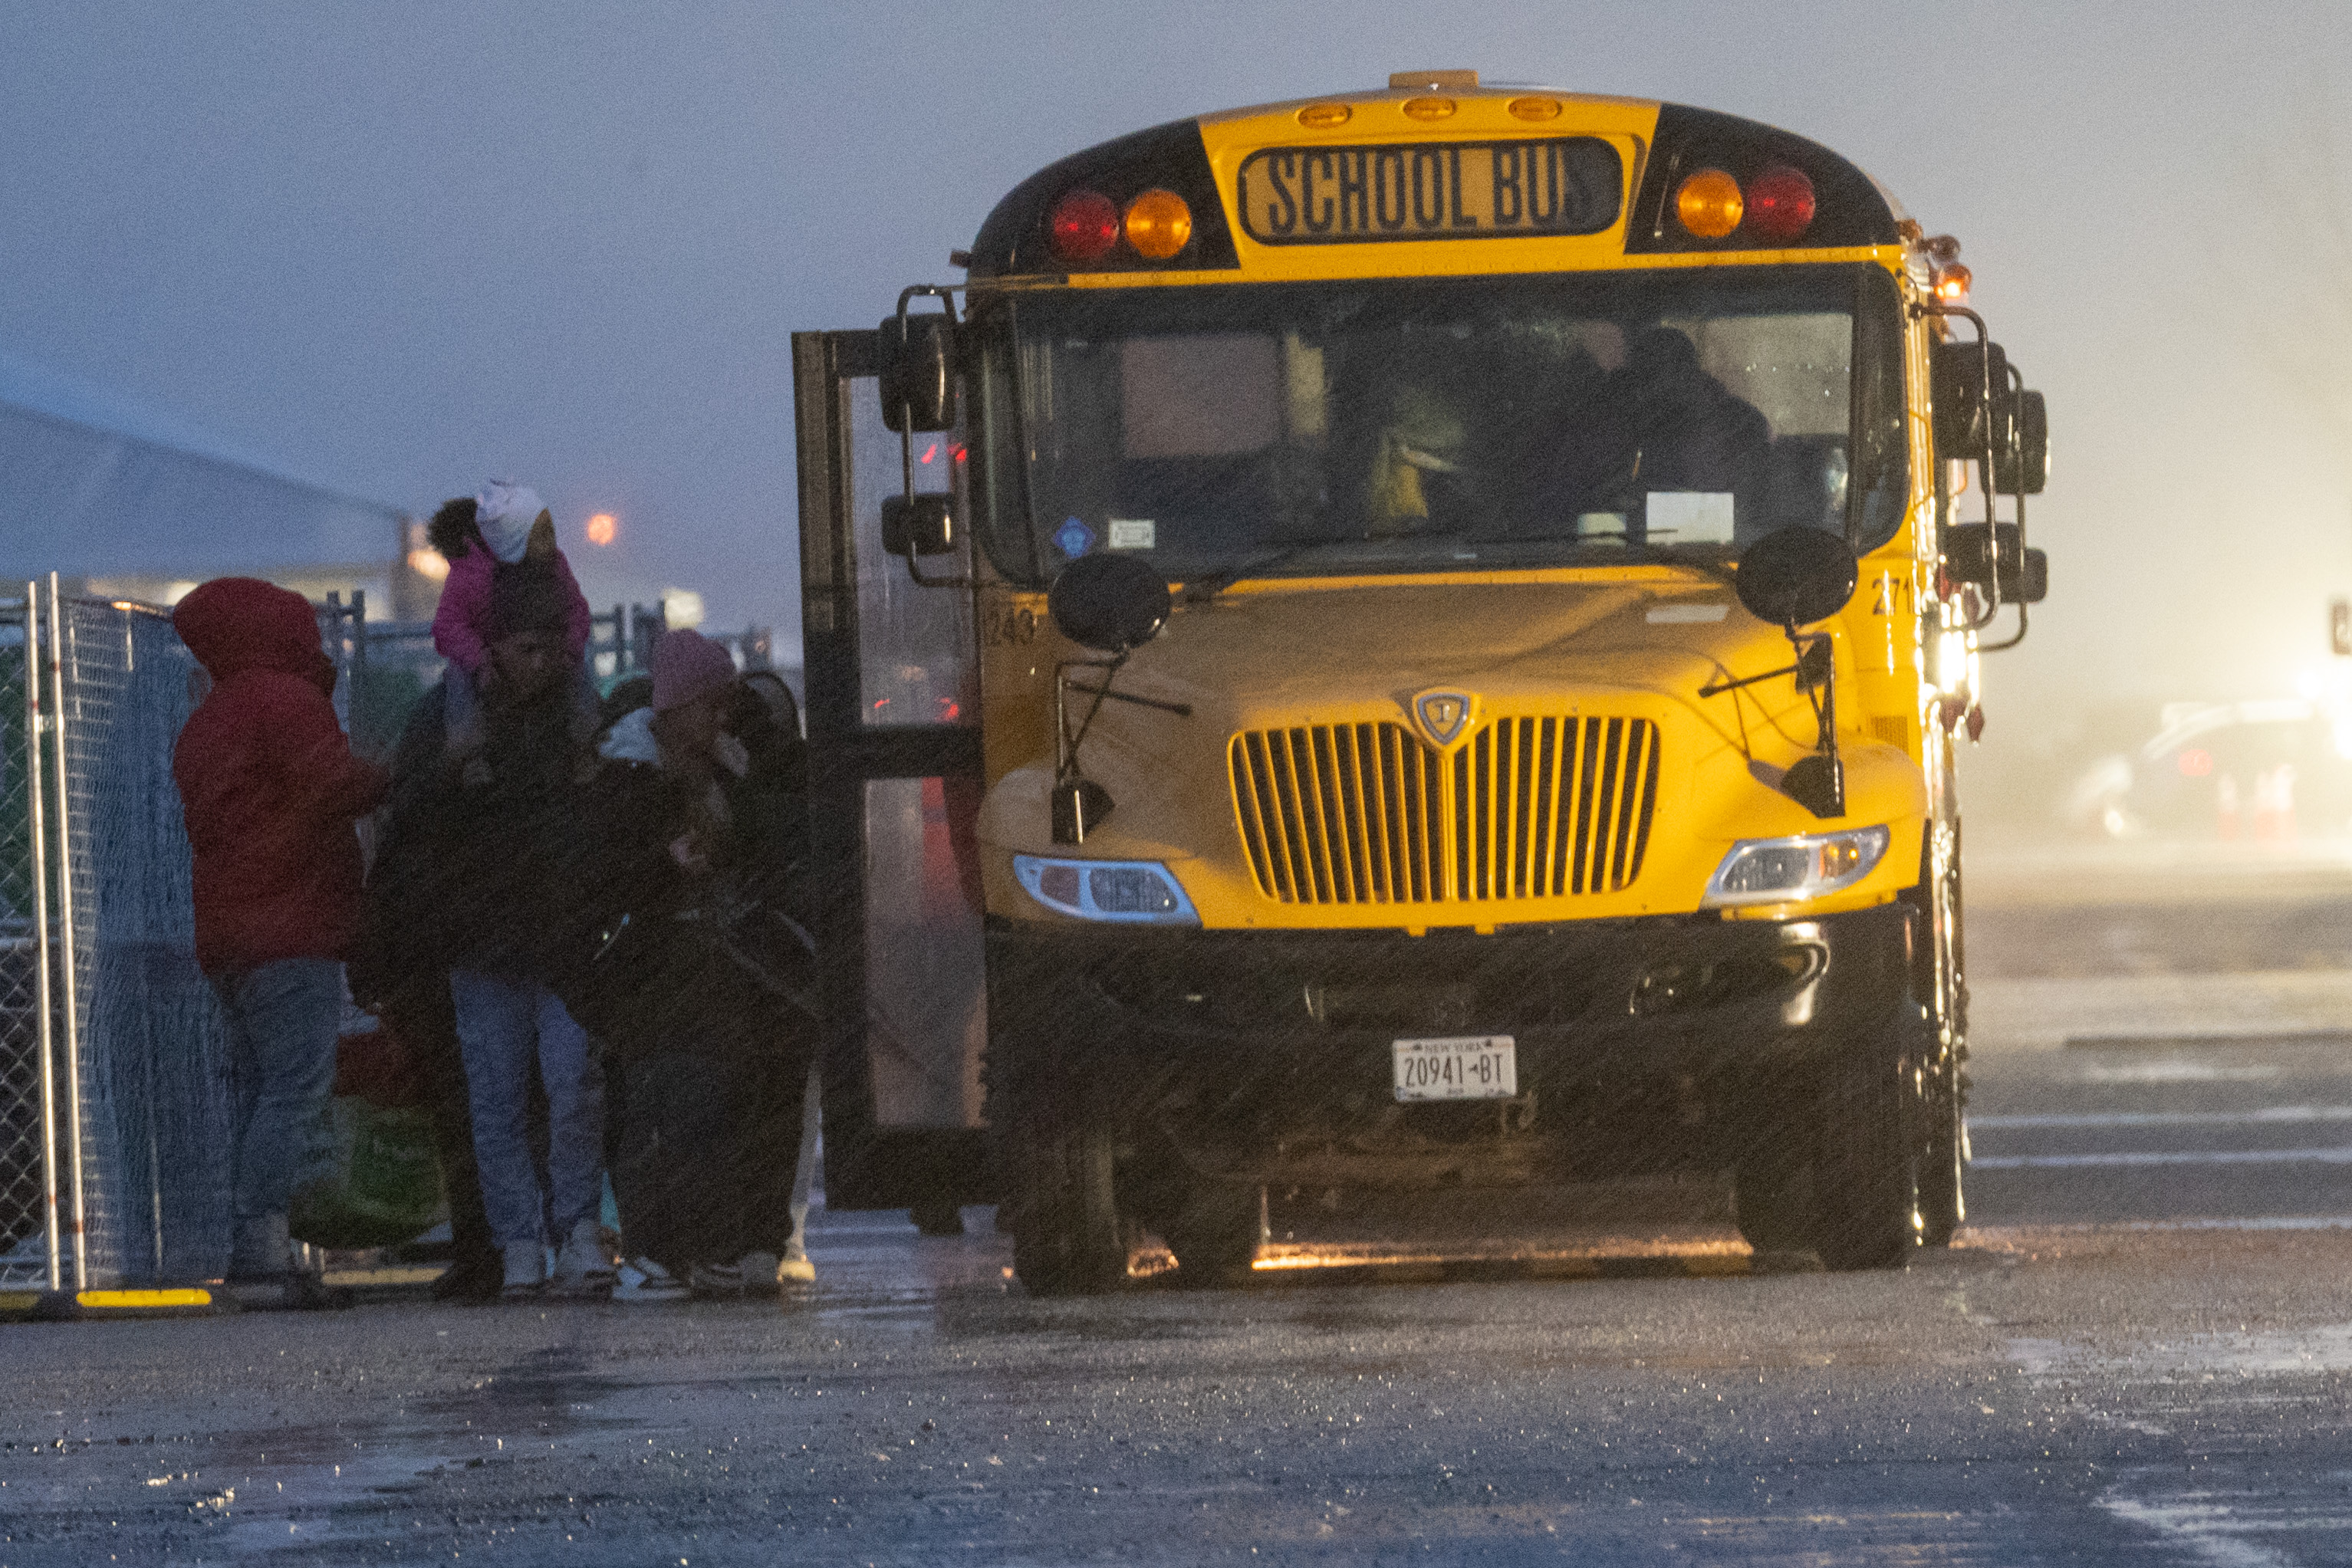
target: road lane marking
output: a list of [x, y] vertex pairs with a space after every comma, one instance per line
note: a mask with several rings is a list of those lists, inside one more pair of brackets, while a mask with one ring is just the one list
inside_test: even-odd
[[2271, 1031], [2069, 1035], [2064, 1040], [2065, 1048], [2074, 1051], [2116, 1051], [2274, 1048], [2292, 1049], [2323, 1048], [2340, 1049], [2352, 1045], [2352, 1035], [2339, 1030], [2290, 1030]]
[[2078, 1155], [1978, 1156], [1970, 1161], [1970, 1169], [1985, 1170], [2084, 1168], [2093, 1167], [2138, 1167], [2201, 1165], [2264, 1165], [2294, 1164], [2352, 1165], [2352, 1146], [2344, 1147], [2240, 1151], [2134, 1151]]
[[2048, 1128], [2136, 1127], [2285, 1124], [2352, 1121], [2352, 1106], [2271, 1106], [2245, 1113], [2209, 1112], [2042, 1113], [1968, 1117], [1971, 1131]]

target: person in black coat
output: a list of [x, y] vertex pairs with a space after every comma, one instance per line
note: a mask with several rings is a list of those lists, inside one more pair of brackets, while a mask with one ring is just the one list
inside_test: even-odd
[[726, 650], [688, 630], [667, 632], [656, 652], [653, 703], [615, 721], [600, 749], [604, 764], [583, 795], [578, 875], [583, 905], [601, 912], [601, 925], [577, 945], [586, 956], [558, 988], [604, 1040], [620, 1084], [614, 1171], [626, 1258], [615, 1300], [657, 1300], [772, 1291], [792, 1227], [791, 1199], [814, 1031], [807, 937], [791, 915], [794, 868], [804, 849], [796, 737], [761, 732]]

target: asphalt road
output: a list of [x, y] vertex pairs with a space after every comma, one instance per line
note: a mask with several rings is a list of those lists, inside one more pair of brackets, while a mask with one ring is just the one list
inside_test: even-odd
[[767, 1563], [2270, 1563], [2352, 1562], [2352, 946], [2331, 947], [2324, 913], [2281, 920], [2275, 897], [2207, 888], [2188, 901], [2126, 888], [2121, 897], [1978, 896], [1975, 1214], [1960, 1245], [1893, 1275], [1747, 1274], [1738, 1242], [1705, 1218], [1530, 1276], [1468, 1281], [1433, 1266], [1276, 1270], [1252, 1290], [1043, 1303], [1023, 1296], [982, 1210], [964, 1239], [920, 1239], [898, 1215], [829, 1215], [814, 1238], [821, 1289], [799, 1305], [458, 1309], [394, 1299], [339, 1314], [0, 1328], [0, 1565], [145, 1562]]

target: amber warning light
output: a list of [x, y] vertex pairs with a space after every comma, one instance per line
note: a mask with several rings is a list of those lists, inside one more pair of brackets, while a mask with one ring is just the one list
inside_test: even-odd
[[1801, 238], [1816, 216], [1817, 202], [1813, 183], [1803, 172], [1787, 164], [1772, 164], [1757, 173], [1744, 187], [1734, 177], [1721, 169], [1703, 168], [1684, 178], [1675, 195], [1675, 216], [1683, 228], [1696, 237], [1711, 240], [1727, 239], [1743, 228], [1758, 240], [1784, 243]]
[[1174, 193], [1160, 188], [1148, 189], [1129, 201], [1123, 211], [1100, 192], [1080, 187], [1066, 193], [1053, 207], [1046, 221], [1054, 251], [1064, 263], [1076, 267], [1105, 260], [1123, 238], [1134, 253], [1149, 260], [1166, 261], [1181, 253], [1192, 236], [1193, 220], [1187, 203]]
[[617, 519], [611, 513], [597, 513], [588, 518], [585, 525], [585, 537], [590, 546], [607, 547], [615, 541], [617, 535]]

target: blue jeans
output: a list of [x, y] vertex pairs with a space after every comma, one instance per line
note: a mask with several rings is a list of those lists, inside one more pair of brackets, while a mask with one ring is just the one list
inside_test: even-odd
[[342, 966], [331, 959], [296, 957], [212, 977], [226, 1016], [231, 1088], [231, 1163], [234, 1213], [239, 1220], [284, 1213], [295, 1189], [331, 1173], [334, 1142], [330, 1106], [342, 1006]]
[[[488, 1225], [499, 1245], [545, 1239], [550, 1227], [559, 1243], [579, 1219], [600, 1212], [603, 1177], [604, 1095], [601, 1070], [586, 1035], [551, 990], [535, 982], [508, 980], [461, 968], [449, 974], [456, 1025], [467, 1077], [479, 1180]], [[530, 1075], [535, 1061], [549, 1110], [547, 1190], [542, 1194], [532, 1155], [526, 1117]]]

